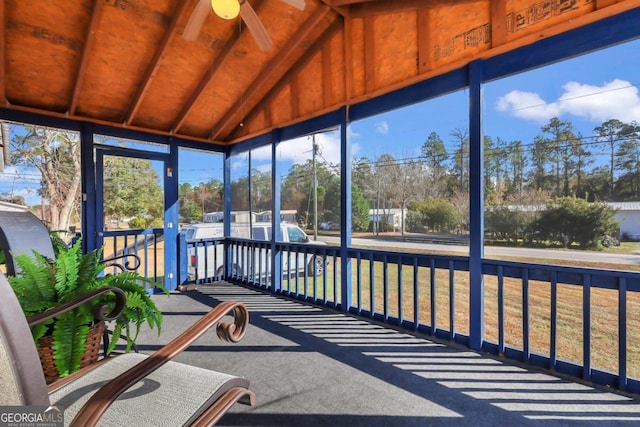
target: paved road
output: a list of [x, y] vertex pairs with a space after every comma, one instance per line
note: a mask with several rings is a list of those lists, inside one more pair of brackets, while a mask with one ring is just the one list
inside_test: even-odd
[[[634, 265], [640, 265], [640, 254], [618, 254], [556, 249], [543, 249], [485, 246], [485, 257], [498, 259], [518, 257], [532, 262], [539, 259], [583, 261], [604, 263]], [[356, 238], [352, 238], [352, 245], [356, 247], [392, 247], [412, 249], [420, 249], [426, 251], [460, 252], [463, 256], [468, 254], [468, 247], [461, 245], [438, 244], [430, 243], [407, 242], [383, 240]], [[339, 237], [325, 236], [319, 236], [318, 239], [332, 245], [339, 245]]]

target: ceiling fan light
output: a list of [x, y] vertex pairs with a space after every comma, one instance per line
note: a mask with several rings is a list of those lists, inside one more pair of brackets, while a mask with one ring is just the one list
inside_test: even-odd
[[224, 19], [235, 19], [239, 15], [240, 9], [240, 4], [238, 0], [211, 0], [211, 4], [214, 11], [218, 16]]

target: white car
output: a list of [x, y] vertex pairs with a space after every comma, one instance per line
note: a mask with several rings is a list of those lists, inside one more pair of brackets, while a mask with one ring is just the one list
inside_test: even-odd
[[[224, 227], [222, 223], [200, 223], [183, 226], [181, 231], [188, 245], [187, 251], [188, 261], [188, 276], [189, 280], [201, 279], [205, 278], [209, 279], [223, 274], [224, 264], [224, 245], [219, 243], [214, 244], [215, 239], [224, 239]], [[268, 249], [250, 249], [245, 247], [241, 250], [232, 250], [232, 262], [231, 271], [233, 276], [242, 276], [243, 273], [264, 275], [270, 262], [268, 258]], [[302, 252], [292, 252], [284, 251], [281, 256], [283, 274], [305, 273], [310, 276], [314, 275], [321, 276], [324, 271], [324, 257]], [[249, 224], [231, 224], [231, 238], [251, 239], [257, 241], [270, 241], [272, 234], [272, 224], [265, 222], [251, 223], [251, 233], [249, 233]], [[321, 245], [326, 243], [311, 240], [302, 229], [295, 224], [287, 223], [281, 223], [282, 242], [289, 243], [303, 243]]]

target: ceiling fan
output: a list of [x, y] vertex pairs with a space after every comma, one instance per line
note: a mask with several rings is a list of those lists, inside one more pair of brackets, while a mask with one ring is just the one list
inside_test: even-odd
[[[272, 46], [272, 42], [266, 30], [252, 7], [247, 0], [198, 0], [198, 1], [186, 25], [182, 35], [187, 40], [195, 41], [210, 11], [213, 10], [216, 15], [224, 19], [234, 19], [239, 15], [245, 23], [248, 29], [252, 34], [261, 50], [267, 50]], [[304, 10], [305, 6], [305, 0], [280, 0], [300, 10]]]

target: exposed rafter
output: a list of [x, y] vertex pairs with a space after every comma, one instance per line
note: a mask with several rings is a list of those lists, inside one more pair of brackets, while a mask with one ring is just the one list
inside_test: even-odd
[[[303, 43], [305, 39], [315, 28], [327, 14], [330, 10], [329, 6], [321, 5], [314, 12], [291, 38], [287, 44], [282, 48], [278, 56], [274, 57], [261, 71], [258, 78], [251, 83], [241, 98], [234, 103], [222, 119], [217, 122], [210, 132], [209, 139], [214, 140], [220, 136], [240, 108], [252, 98], [257, 90], [266, 82], [286, 59]], [[244, 118], [240, 116], [240, 121]]]
[[[272, 102], [273, 98], [285, 87], [294, 76], [298, 75], [301, 71], [317, 53], [321, 50], [324, 45], [342, 29], [343, 25], [341, 19], [336, 19], [323, 33], [318, 39], [306, 52], [287, 73], [283, 75], [267, 94], [264, 97], [262, 101], [245, 115], [249, 118], [256, 116], [260, 112], [264, 110], [267, 122], [272, 125], [269, 116], [269, 110], [268, 105]], [[324, 107], [330, 107], [328, 104]]]
[[177, 32], [177, 24], [180, 19], [186, 12], [190, 4], [187, 0], [179, 4], [178, 9], [173, 15], [172, 20], [161, 41], [149, 65], [145, 74], [140, 83], [138, 91], [134, 98], [125, 120], [125, 125], [131, 125], [146, 93], [158, 71], [159, 67], [172, 40], [175, 36]]
[[395, 13], [411, 10], [415, 10], [438, 3], [454, 3], [455, 0], [436, 0], [436, 2], [432, 1], [418, 0], [404, 0], [382, 1], [370, 1], [350, 2], [350, 16], [353, 18], [360, 18], [364, 16]]
[[86, 32], [86, 40], [82, 51], [80, 63], [77, 71], [73, 93], [70, 102], [68, 110], [68, 114], [72, 116], [75, 115], [78, 100], [85, 76], [86, 69], [88, 64], [90, 54], [94, 44], [96, 36], [96, 29], [104, 3], [104, 0], [95, 0], [91, 14], [91, 19]]

